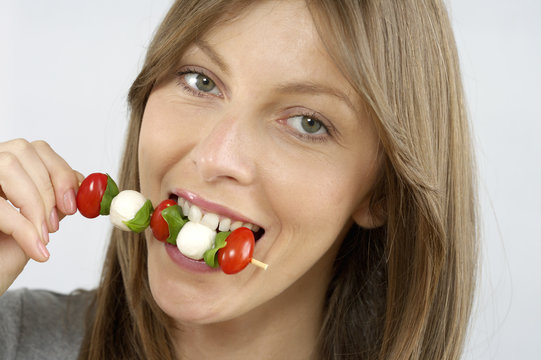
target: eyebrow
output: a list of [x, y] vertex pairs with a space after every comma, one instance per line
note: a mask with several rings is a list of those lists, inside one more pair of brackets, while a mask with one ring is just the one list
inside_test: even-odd
[[200, 39], [199, 39], [195, 41], [195, 45], [201, 49], [220, 69], [221, 70], [228, 75], [230, 74], [230, 69], [223, 59], [212, 47], [209, 43], [204, 40]]
[[280, 84], [277, 88], [279, 92], [286, 93], [300, 94], [317, 95], [326, 95], [334, 97], [343, 102], [355, 112], [357, 111], [355, 105], [351, 102], [350, 98], [340, 91], [332, 87], [327, 86], [314, 83], [307, 81], [309, 82], [297, 83], [288, 83]]
[[[278, 85], [277, 90], [280, 92], [288, 94], [297, 94], [320, 95], [322, 94], [334, 97], [343, 102], [355, 112], [358, 111], [356, 107], [351, 101], [351, 99], [342, 92], [337, 89], [323, 85], [318, 84], [307, 81], [302, 83], [286, 83]], [[208, 42], [202, 39], [195, 40], [195, 45], [200, 49], [225, 73], [229, 76], [231, 73], [230, 68], [223, 59], [212, 47]]]

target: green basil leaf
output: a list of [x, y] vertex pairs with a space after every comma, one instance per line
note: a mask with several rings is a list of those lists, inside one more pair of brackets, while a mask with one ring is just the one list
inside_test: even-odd
[[205, 252], [203, 258], [207, 265], [214, 268], [218, 267], [219, 265], [217, 257], [217, 253], [219, 250], [227, 245], [226, 239], [231, 232], [219, 232], [215, 238], [215, 242], [214, 247], [210, 249]]
[[114, 180], [107, 174], [107, 185], [100, 204], [100, 215], [109, 215], [110, 211], [110, 207], [112, 200], [119, 192], [119, 190]]
[[147, 200], [142, 207], [138, 211], [133, 219], [123, 222], [129, 229], [135, 232], [139, 233], [145, 230], [149, 226], [150, 222], [151, 214], [153, 210], [152, 204], [150, 200]]
[[180, 230], [188, 220], [185, 218], [183, 216], [181, 208], [177, 205], [173, 205], [164, 209], [161, 214], [164, 219], [168, 225], [169, 231], [169, 237], [165, 240], [171, 244], [176, 245], [176, 239]]

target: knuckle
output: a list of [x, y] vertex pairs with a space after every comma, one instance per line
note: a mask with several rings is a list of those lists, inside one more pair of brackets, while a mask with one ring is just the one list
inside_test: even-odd
[[57, 174], [56, 175], [54, 179], [53, 178], [55, 188], [60, 190], [61, 194], [62, 193], [75, 185], [72, 184], [74, 183], [73, 178], [73, 177], [68, 176], [68, 174], [64, 172], [61, 173]]
[[45, 202], [48, 206], [53, 206], [55, 202], [55, 195], [54, 188], [51, 182], [49, 181], [43, 183], [41, 191], [42, 191], [43, 195], [42, 195]]
[[9, 168], [16, 164], [18, 161], [18, 159], [13, 153], [9, 152], [0, 152], [0, 168]]
[[51, 149], [50, 145], [45, 141], [43, 140], [36, 140], [31, 143], [31, 145], [36, 149]]
[[10, 143], [10, 147], [14, 153], [20, 153], [28, 151], [31, 147], [30, 143], [25, 139], [21, 138], [20, 138], [12, 140], [12, 141], [8, 142]]
[[48, 174], [42, 174], [35, 178], [34, 181], [37, 187], [39, 194], [43, 200], [44, 204], [48, 207], [54, 206], [55, 200], [55, 190], [50, 178], [49, 178]]

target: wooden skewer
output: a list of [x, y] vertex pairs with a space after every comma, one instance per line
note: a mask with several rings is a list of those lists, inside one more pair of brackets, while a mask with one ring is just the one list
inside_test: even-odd
[[268, 264], [262, 262], [252, 258], [250, 262], [254, 265], [259, 267], [263, 269], [263, 270], [267, 270], [268, 266]]

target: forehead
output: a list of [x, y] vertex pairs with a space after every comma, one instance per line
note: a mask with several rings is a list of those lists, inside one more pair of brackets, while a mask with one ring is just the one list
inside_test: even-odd
[[[347, 83], [323, 45], [305, 1], [269, 1], [253, 4], [229, 20], [223, 21], [206, 33], [201, 39], [211, 46], [234, 68], [246, 68], [247, 59], [250, 59], [251, 68], [258, 69], [262, 72], [275, 75], [294, 75], [296, 79], [308, 79], [325, 83], [340, 82], [342, 91], [349, 92], [343, 85]], [[192, 46], [188, 52], [195, 50]]]
[[263, 46], [281, 40], [295, 47], [307, 45], [320, 45], [320, 41], [314, 26], [312, 18], [304, 1], [300, 0], [295, 0], [291, 1], [273, 1], [255, 2], [249, 6], [241, 10], [234, 16], [230, 16], [227, 20], [220, 22], [217, 26], [207, 33], [207, 37], [219, 39], [223, 41], [232, 40], [255, 40]]

